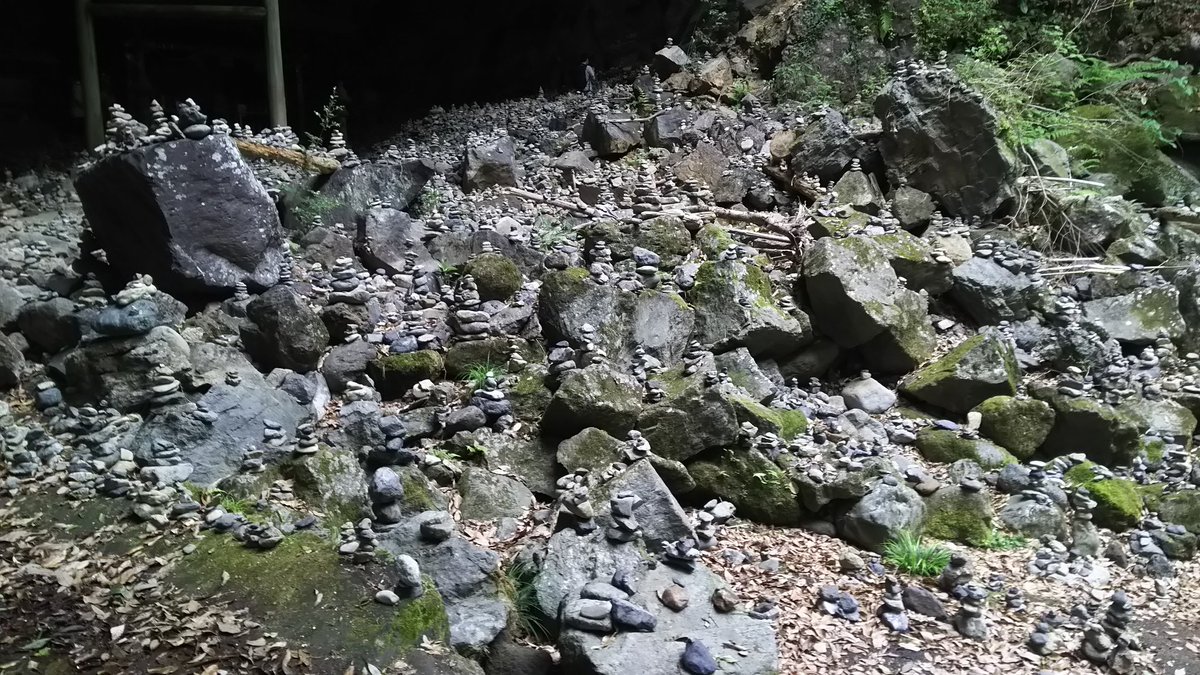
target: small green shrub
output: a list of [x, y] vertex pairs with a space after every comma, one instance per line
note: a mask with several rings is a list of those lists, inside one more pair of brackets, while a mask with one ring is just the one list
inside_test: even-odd
[[936, 54], [941, 50], [950, 51], [965, 49], [977, 46], [982, 38], [995, 23], [997, 19], [995, 0], [922, 0], [916, 18], [916, 27], [919, 44], [927, 54]]
[[920, 536], [911, 532], [901, 532], [896, 538], [884, 543], [884, 560], [902, 571], [921, 576], [931, 577], [940, 574], [949, 562], [951, 556], [950, 551], [942, 547], [923, 543]]
[[545, 641], [551, 638], [544, 622], [534, 583], [538, 571], [532, 565], [515, 560], [503, 570], [496, 580], [498, 589], [511, 607], [513, 626], [518, 636], [537, 641]]
[[732, 88], [728, 96], [732, 103], [736, 105], [740, 105], [747, 95], [751, 93], [752, 89], [750, 83], [743, 79], [737, 79], [734, 83]]
[[416, 216], [420, 218], [427, 218], [437, 213], [443, 200], [443, 196], [440, 190], [427, 186], [422, 191], [413, 204], [413, 211]]
[[287, 192], [287, 199], [290, 204], [289, 211], [297, 220], [305, 225], [313, 225], [317, 219], [325, 216], [342, 205], [341, 200], [310, 190], [296, 187]]
[[218, 502], [218, 506], [227, 513], [246, 515], [252, 506], [252, 502], [247, 499], [238, 498], [228, 495], [222, 495]]
[[794, 101], [808, 107], [819, 107], [837, 102], [836, 91], [832, 83], [814, 69], [807, 56], [793, 45], [785, 49], [783, 58], [777, 67], [771, 82], [771, 91], [777, 99]]
[[1026, 547], [1028, 542], [1025, 538], [1018, 535], [1012, 535], [994, 529], [983, 541], [979, 542], [978, 547], [986, 550], [999, 550], [1003, 551], [1020, 549]]

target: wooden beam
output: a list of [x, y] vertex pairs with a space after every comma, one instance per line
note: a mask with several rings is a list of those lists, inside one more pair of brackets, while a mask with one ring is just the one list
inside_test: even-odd
[[100, 90], [98, 60], [92, 16], [89, 8], [90, 0], [76, 0], [75, 7], [78, 49], [80, 60], [80, 76], [83, 102], [82, 100], [85, 128], [85, 141], [89, 150], [99, 147], [104, 141], [103, 111]]
[[132, 16], [175, 17], [179, 16], [220, 18], [225, 19], [261, 19], [267, 15], [267, 11], [264, 7], [248, 6], [214, 5], [162, 5], [131, 3], [105, 3], [97, 2], [92, 5], [93, 14], [97, 16]]
[[282, 42], [280, 22], [279, 0], [265, 0], [266, 30], [266, 44], [269, 114], [272, 128], [287, 125], [286, 99], [282, 53]]

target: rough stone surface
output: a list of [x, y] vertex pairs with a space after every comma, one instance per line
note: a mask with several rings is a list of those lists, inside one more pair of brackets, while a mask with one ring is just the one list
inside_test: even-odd
[[901, 391], [906, 395], [939, 408], [957, 413], [965, 413], [983, 401], [994, 396], [1015, 395], [1020, 375], [1011, 341], [998, 332], [988, 331], [967, 339], [940, 359], [912, 373], [901, 382]]

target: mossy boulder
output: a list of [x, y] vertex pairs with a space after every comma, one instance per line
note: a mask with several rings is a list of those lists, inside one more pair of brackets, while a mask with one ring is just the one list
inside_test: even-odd
[[532, 424], [540, 421], [553, 395], [545, 383], [545, 375], [534, 368], [517, 375], [508, 396], [513, 403], [515, 415], [518, 419]]
[[401, 467], [393, 467], [400, 479], [403, 490], [403, 495], [397, 503], [397, 507], [403, 515], [413, 515], [427, 511], [445, 510], [449, 505], [446, 498], [414, 464]]
[[499, 371], [504, 371], [512, 348], [516, 347], [528, 363], [539, 363], [544, 361], [545, 353], [539, 345], [520, 338], [500, 337], [492, 337], [484, 339], [456, 343], [447, 350], [444, 357], [445, 371], [447, 377], [457, 379], [467, 375], [471, 369], [477, 366], [487, 365]]
[[675, 381], [681, 392], [664, 401], [647, 407], [640, 414], [637, 425], [651, 445], [654, 452], [666, 458], [685, 462], [705, 451], [728, 447], [736, 441], [739, 431], [739, 423], [735, 406], [713, 388], [705, 388], [692, 378], [679, 378]]
[[[361, 601], [376, 590], [341, 563], [334, 543], [303, 532], [286, 537], [276, 548], [265, 552], [246, 548], [229, 536], [206, 536], [196, 542], [197, 550], [191, 555], [180, 558], [164, 579], [186, 595], [209, 598], [223, 593], [246, 604], [256, 615], [273, 616], [272, 629], [287, 640], [310, 645], [314, 653], [337, 653], [349, 659], [391, 663], [420, 645], [424, 639], [448, 643], [450, 636], [449, 621], [441, 595], [430, 579], [424, 579], [425, 594], [420, 598], [391, 607]], [[319, 608], [312, 603], [318, 592], [324, 600]], [[333, 623], [324, 619], [333, 614], [340, 619]]]
[[882, 552], [884, 545], [904, 532], [919, 532], [923, 530], [927, 509], [923, 499], [911, 488], [899, 481], [881, 481], [873, 486], [871, 491], [849, 509], [837, 522], [838, 530], [843, 537], [872, 551]]
[[308, 504], [318, 507], [336, 525], [346, 522], [355, 522], [370, 514], [366, 477], [355, 453], [345, 448], [322, 446], [316, 454], [287, 461], [279, 465], [280, 476], [293, 481], [295, 493]]
[[905, 278], [907, 288], [918, 291], [924, 290], [934, 297], [950, 290], [953, 285], [952, 273], [953, 265], [935, 262], [934, 247], [930, 241], [901, 230], [896, 232], [876, 236], [871, 239], [884, 250], [890, 264], [898, 276]]
[[588, 427], [597, 427], [617, 437], [622, 437], [635, 426], [642, 406], [642, 386], [630, 375], [615, 371], [604, 365], [595, 365], [568, 372], [551, 399], [542, 422], [542, 429], [559, 437], [569, 437]]
[[492, 520], [505, 517], [519, 518], [534, 504], [534, 494], [515, 478], [495, 473], [479, 466], [468, 466], [463, 471], [456, 486], [462, 499], [460, 507], [462, 517], [471, 520]]
[[993, 514], [991, 502], [986, 492], [969, 492], [956, 486], [946, 486], [931, 495], [926, 503], [927, 509], [924, 533], [932, 537], [977, 546], [984, 545], [993, 529]]
[[1050, 456], [1066, 455], [1076, 452], [1083, 452], [1092, 460], [1107, 466], [1129, 465], [1140, 450], [1142, 433], [1137, 418], [1125, 411], [1092, 399], [1083, 397], [1075, 398], [1061, 395], [1048, 387], [1033, 390], [1035, 397], [1047, 401], [1055, 411], [1054, 426], [1042, 446], [1041, 451]]
[[975, 407], [975, 411], [981, 414], [980, 433], [1008, 450], [1020, 460], [1028, 460], [1045, 441], [1054, 425], [1055, 413], [1049, 404], [1039, 400], [1005, 395], [988, 398]]
[[425, 379], [440, 379], [446, 370], [442, 354], [432, 350], [421, 350], [415, 352], [382, 356], [371, 362], [368, 367], [368, 372], [380, 393], [386, 399], [398, 398], [403, 395], [415, 384]]
[[635, 243], [639, 247], [650, 250], [658, 254], [664, 267], [672, 268], [680, 264], [691, 251], [693, 243], [690, 233], [681, 221], [676, 218], [663, 216], [642, 222], [638, 227]]
[[1150, 432], [1168, 441], [1190, 447], [1197, 424], [1196, 416], [1188, 409], [1179, 403], [1169, 399], [1151, 400], [1138, 397], [1131, 399], [1119, 406], [1121, 412], [1136, 421], [1141, 431]]
[[737, 261], [709, 262], [701, 264], [696, 274], [695, 283], [684, 296], [696, 310], [696, 337], [701, 343], [718, 351], [744, 346], [756, 357], [783, 357], [793, 354], [812, 341], [813, 334], [806, 315], [801, 312], [785, 313], [773, 300], [771, 283], [765, 272], [755, 265], [747, 265]]
[[960, 436], [958, 432], [939, 429], [926, 429], [917, 434], [916, 445], [922, 456], [931, 461], [950, 464], [962, 459], [970, 459], [986, 469], [995, 469], [1017, 462], [1016, 458], [1004, 448], [984, 439], [971, 439]]
[[1180, 524], [1193, 533], [1200, 533], [1200, 490], [1184, 490], [1162, 495], [1153, 505], [1162, 519], [1167, 522]]
[[[794, 472], [793, 479], [802, 505], [809, 511], [816, 512], [833, 502], [858, 500], [867, 494], [878, 479], [885, 475], [896, 475], [896, 469], [891, 461], [883, 458], [865, 458], [863, 462], [863, 468], [856, 470], [839, 469], [832, 477], [827, 475], [822, 481], [816, 481], [803, 470]], [[781, 455], [780, 463], [785, 461]]]
[[739, 516], [760, 523], [785, 526], [798, 526], [802, 519], [802, 513], [790, 478], [775, 464], [756, 450], [723, 451], [718, 457], [689, 463], [687, 467], [696, 484], [695, 493], [699, 498], [721, 497], [731, 502], [737, 507]]
[[482, 301], [495, 300], [504, 301], [510, 299], [522, 286], [522, 274], [515, 262], [502, 255], [494, 253], [484, 253], [474, 257], [463, 267], [463, 273], [472, 276], [477, 286]]
[[1064, 476], [1069, 484], [1087, 488], [1097, 505], [1092, 518], [1097, 525], [1119, 532], [1135, 527], [1141, 518], [1143, 507], [1142, 492], [1138, 485], [1132, 481], [1124, 479], [1110, 479], [1096, 480], [1092, 462], [1084, 462], [1069, 469]]
[[724, 398], [733, 406], [737, 423], [749, 422], [758, 428], [760, 433], [773, 432], [784, 440], [789, 441], [804, 433], [808, 427], [808, 419], [802, 411], [767, 407], [751, 399], [731, 394], [725, 394]]
[[843, 209], [844, 212], [834, 215], [815, 215], [808, 227], [809, 232], [814, 238], [850, 236], [859, 233], [869, 224], [871, 216], [864, 212], [851, 209]]
[[715, 259], [730, 246], [737, 243], [726, 229], [716, 224], [709, 224], [700, 229], [696, 236], [696, 243], [708, 259]]
[[1101, 329], [1106, 334], [1128, 347], [1145, 347], [1153, 344], [1162, 332], [1172, 339], [1180, 339], [1186, 331], [1186, 325], [1180, 311], [1178, 290], [1172, 286], [1159, 286], [1138, 289], [1126, 295], [1098, 299], [1083, 303], [1084, 321]]
[[997, 331], [986, 331], [964, 341], [940, 359], [912, 373], [901, 382], [900, 389], [906, 395], [942, 409], [957, 413], [965, 413], [992, 396], [1014, 396], [1020, 377], [1020, 373], [1011, 341]]
[[623, 442], [600, 429], [593, 427], [588, 427], [559, 444], [556, 455], [559, 464], [569, 472], [582, 468], [595, 472], [623, 459]]

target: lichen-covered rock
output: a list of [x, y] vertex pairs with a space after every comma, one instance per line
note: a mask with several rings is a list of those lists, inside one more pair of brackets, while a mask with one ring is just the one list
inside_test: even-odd
[[829, 110], [812, 124], [808, 125], [792, 146], [789, 165], [795, 174], [799, 175], [806, 172], [820, 179], [823, 184], [836, 180], [847, 170], [854, 158], [861, 158], [865, 144], [855, 136], [841, 113], [835, 110]]
[[1017, 462], [1016, 458], [1004, 448], [983, 439], [971, 439], [960, 436], [958, 432], [939, 429], [926, 429], [917, 434], [916, 444], [923, 457], [931, 461], [949, 464], [962, 459], [971, 459], [986, 469], [1000, 468], [1005, 465]]
[[978, 323], [993, 325], [1005, 320], [1010, 321], [1022, 320], [1030, 316], [1030, 305], [1036, 300], [1037, 290], [1028, 276], [1016, 274], [988, 258], [972, 257], [955, 268], [952, 274], [954, 285], [951, 292], [952, 299], [959, 305]]
[[636, 246], [650, 250], [659, 255], [663, 267], [670, 269], [679, 265], [692, 249], [691, 235], [682, 221], [673, 217], [664, 216], [641, 222], [638, 226], [634, 242]]
[[1084, 321], [1103, 330], [1105, 334], [1116, 339], [1127, 347], [1142, 347], [1153, 344], [1161, 332], [1173, 339], [1183, 337], [1186, 326], [1179, 310], [1179, 294], [1176, 288], [1168, 285], [1139, 289], [1127, 295], [1098, 299], [1083, 303]]
[[1192, 489], [1177, 491], [1164, 495], [1153, 504], [1153, 508], [1165, 522], [1181, 524], [1192, 533], [1200, 533], [1200, 490]]
[[330, 523], [355, 522], [370, 515], [368, 492], [366, 477], [355, 452], [348, 449], [332, 447], [321, 447], [317, 454], [285, 461], [280, 466], [280, 475], [292, 481], [295, 494], [327, 515]]
[[600, 429], [593, 427], [589, 427], [559, 443], [556, 456], [558, 461], [568, 472], [583, 468], [595, 472], [607, 467], [614, 463], [624, 460], [623, 442]]
[[696, 482], [695, 492], [698, 498], [717, 497], [730, 501], [737, 507], [739, 516], [765, 524], [796, 526], [802, 521], [802, 513], [791, 480], [777, 465], [755, 450], [728, 450], [711, 459], [699, 460], [688, 464], [688, 470]]
[[681, 391], [662, 402], [647, 406], [640, 415], [637, 426], [651, 444], [654, 452], [666, 458], [685, 462], [707, 450], [727, 447], [736, 441], [739, 431], [739, 423], [734, 405], [715, 390], [685, 379], [677, 384]]
[[457, 484], [458, 491], [462, 498], [460, 509], [463, 518], [474, 520], [492, 520], [504, 517], [519, 518], [534, 504], [534, 496], [521, 482], [514, 478], [494, 473], [483, 468], [469, 465], [463, 471]]
[[808, 421], [803, 411], [768, 407], [757, 402], [734, 394], [724, 394], [725, 399], [732, 404], [738, 425], [749, 422], [759, 429], [760, 433], [773, 432], [786, 441], [792, 440], [807, 430]]
[[773, 397], [777, 388], [775, 384], [762, 370], [746, 348], [739, 348], [725, 353], [716, 355], [715, 359], [718, 370], [728, 374], [732, 383], [745, 391], [754, 400], [760, 402], [767, 401]]
[[1020, 375], [1011, 341], [999, 332], [987, 331], [967, 339], [940, 359], [912, 373], [901, 382], [900, 390], [908, 396], [951, 412], [964, 413], [992, 396], [1015, 395]]
[[463, 272], [472, 276], [477, 285], [480, 297], [483, 301], [494, 300], [506, 301], [518, 291], [522, 284], [522, 275], [517, 265], [506, 256], [494, 254], [482, 254], [471, 259], [464, 267]]
[[990, 498], [986, 492], [968, 492], [955, 485], [948, 485], [940, 489], [928, 498], [924, 533], [935, 538], [963, 543], [974, 546], [981, 546], [986, 542], [992, 531], [993, 512]]
[[827, 476], [822, 480], [815, 480], [804, 471], [796, 472], [793, 478], [801, 502], [805, 509], [816, 513], [832, 502], [858, 500], [867, 494], [878, 479], [885, 475], [896, 475], [896, 469], [890, 460], [882, 458], [865, 458], [863, 462], [863, 469], [856, 470], [838, 469], [833, 476]]
[[1195, 415], [1187, 408], [1176, 401], [1164, 398], [1156, 400], [1134, 397], [1119, 405], [1119, 411], [1134, 420], [1142, 433], [1151, 433], [1167, 441], [1190, 447], [1197, 424]]
[[1026, 498], [1021, 495], [1014, 495], [1000, 511], [998, 517], [1005, 527], [1027, 538], [1039, 538], [1045, 535], [1051, 535], [1060, 539], [1065, 538], [1067, 531], [1066, 517], [1063, 512], [1056, 504], [1049, 500], [1041, 501]]
[[506, 136], [484, 145], [467, 148], [463, 165], [463, 189], [467, 192], [482, 190], [494, 186], [518, 187], [524, 177], [524, 169], [517, 160], [515, 143], [511, 137]]
[[869, 550], [882, 551], [885, 543], [895, 538], [902, 532], [918, 532], [922, 530], [926, 515], [926, 506], [920, 495], [910, 488], [898, 482], [890, 484], [881, 480], [838, 521], [838, 530], [843, 537]]
[[542, 423], [543, 430], [560, 437], [569, 437], [588, 427], [595, 427], [622, 438], [637, 422], [642, 405], [642, 388], [632, 376], [615, 371], [603, 365], [594, 365], [567, 373], [548, 405]]
[[885, 252], [891, 265], [898, 277], [904, 278], [907, 287], [913, 290], [925, 290], [932, 296], [937, 296], [950, 290], [953, 285], [952, 273], [954, 267], [950, 264], [937, 262], [933, 252], [934, 246], [927, 240], [904, 231], [899, 231], [871, 237], [872, 241], [879, 245]]
[[441, 353], [431, 350], [421, 350], [405, 354], [391, 354], [377, 358], [368, 366], [368, 371], [381, 395], [388, 399], [398, 398], [405, 393], [415, 384], [425, 379], [435, 379], [441, 377], [446, 367]]
[[321, 217], [326, 224], [341, 223], [350, 224], [357, 223], [364, 214], [380, 201], [385, 201], [394, 209], [406, 209], [421, 192], [435, 172], [430, 162], [419, 160], [410, 160], [401, 162], [365, 161], [337, 169], [320, 188], [320, 194], [333, 203], [333, 207]]
[[1048, 402], [1055, 411], [1055, 423], [1041, 450], [1048, 455], [1055, 456], [1083, 451], [1090, 459], [1106, 466], [1129, 465], [1140, 450], [1142, 434], [1137, 418], [1125, 411], [1089, 398], [1073, 398], [1060, 395], [1047, 388], [1034, 390], [1035, 396]]
[[247, 304], [246, 312], [249, 322], [242, 326], [241, 336], [247, 350], [256, 361], [269, 368], [286, 368], [301, 373], [314, 371], [329, 342], [328, 331], [318, 315], [309, 307], [308, 303], [288, 286], [282, 285], [273, 288]]
[[950, 74], [935, 69], [893, 78], [875, 100], [874, 109], [883, 126], [880, 150], [891, 174], [906, 177], [909, 184], [931, 194], [949, 215], [989, 217], [1010, 209], [1016, 196], [1014, 185], [1018, 172], [1014, 154], [999, 137], [999, 125], [994, 111]]
[[70, 399], [77, 398], [90, 404], [100, 400], [108, 400], [110, 405], [122, 411], [134, 410], [150, 402], [156, 367], [162, 366], [174, 372], [180, 372], [192, 366], [189, 346], [180, 334], [171, 328], [160, 326], [141, 336], [92, 342], [64, 352], [47, 362], [47, 369], [56, 379], [64, 384], [64, 394]]
[[756, 266], [735, 261], [703, 262], [696, 275], [695, 285], [686, 293], [687, 300], [696, 308], [696, 334], [701, 343], [718, 351], [723, 351], [740, 346], [745, 347], [756, 357], [780, 357], [792, 354], [812, 341], [812, 332], [807, 316], [800, 312], [789, 314], [781, 310], [773, 299], [771, 284], [766, 274]]
[[1055, 412], [1047, 402], [1029, 398], [1017, 398], [1010, 396], [996, 396], [983, 401], [974, 409], [981, 414], [980, 433], [1005, 448], [1020, 460], [1028, 460], [1045, 441], [1054, 425]]
[[844, 348], [862, 348], [863, 356], [872, 367], [887, 372], [908, 372], [932, 353], [935, 343], [933, 329], [929, 324], [926, 301], [922, 296], [900, 285], [886, 255], [879, 246], [864, 238], [825, 238], [816, 242], [807, 253], [804, 269], [804, 287], [813, 309], [814, 322], [819, 330]]

